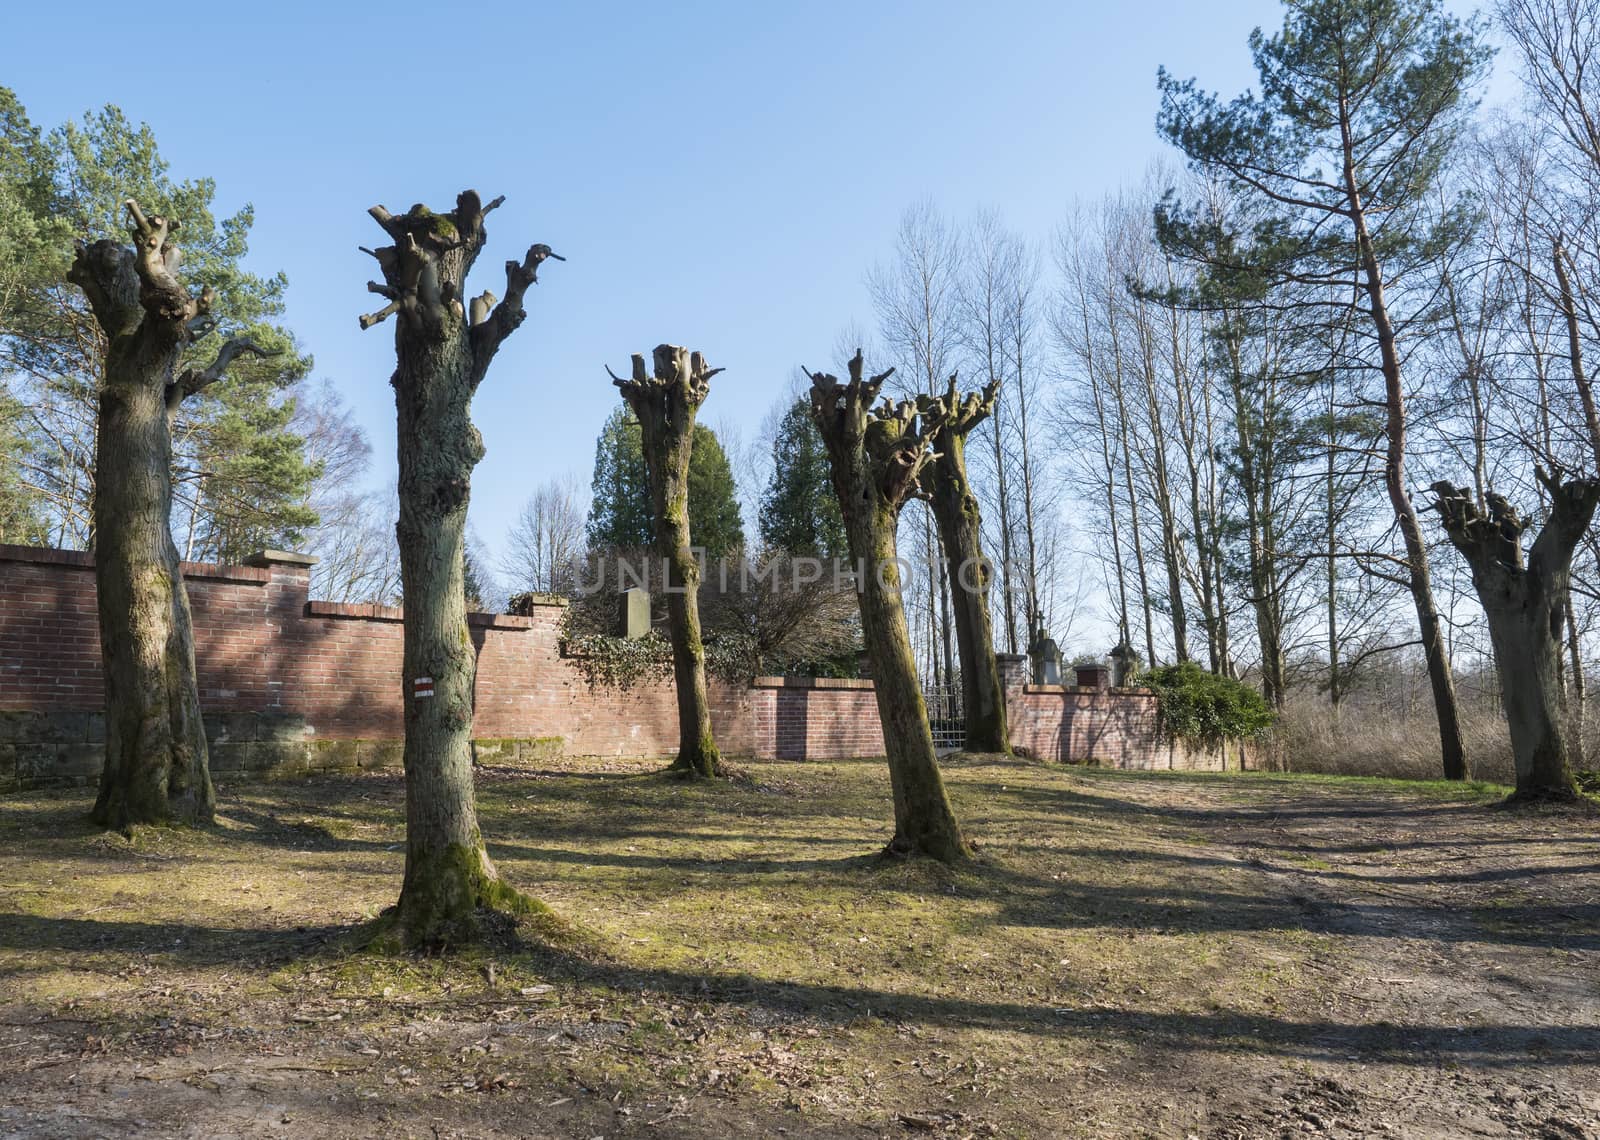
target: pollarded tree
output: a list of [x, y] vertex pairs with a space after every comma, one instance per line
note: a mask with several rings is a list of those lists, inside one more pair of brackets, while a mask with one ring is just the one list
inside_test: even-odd
[[970, 854], [945, 790], [937, 763], [901, 596], [901, 568], [895, 535], [901, 510], [907, 500], [920, 493], [918, 480], [934, 457], [929, 444], [941, 425], [936, 410], [922, 416], [913, 402], [872, 406], [892, 370], [864, 379], [861, 351], [850, 359], [848, 384], [822, 372], [810, 373], [812, 413], [828, 452], [834, 489], [840, 504], [851, 554], [856, 566], [863, 634], [873, 676], [893, 794], [896, 826], [889, 853], [925, 855], [948, 863], [965, 859]]
[[690, 528], [691, 455], [695, 440], [695, 416], [709, 393], [709, 380], [722, 369], [709, 368], [701, 354], [681, 347], [661, 344], [653, 352], [653, 371], [647, 372], [643, 355], [633, 354], [630, 378], [612, 377], [639, 423], [653, 507], [655, 545], [669, 575], [665, 589], [679, 715], [680, 747], [671, 769], [689, 776], [718, 776], [719, 756], [711, 726], [698, 601], [701, 569], [692, 547]]
[[959, 393], [955, 374], [951, 376], [945, 395], [918, 395], [917, 407], [924, 422], [938, 425], [932, 440], [934, 459], [922, 470], [921, 481], [929, 493], [946, 561], [952, 566], [954, 612], [965, 712], [965, 747], [970, 752], [1011, 753], [1003, 691], [996, 659], [988, 597], [994, 571], [982, 551], [982, 521], [979, 503], [968, 477], [965, 453], [967, 435], [994, 413], [999, 389], [999, 378], [992, 379], [980, 392]]
[[467, 300], [465, 280], [485, 242], [484, 217], [504, 199], [484, 205], [475, 190], [459, 194], [454, 210], [438, 214], [419, 204], [399, 216], [378, 205], [368, 211], [394, 243], [371, 251], [385, 278], [367, 288], [389, 300], [384, 308], [359, 320], [365, 330], [394, 314], [397, 367], [390, 381], [396, 392], [400, 555], [405, 614], [403, 647], [407, 837], [405, 875], [398, 905], [391, 914], [398, 942], [409, 947], [447, 947], [479, 938], [478, 912], [487, 908], [527, 913], [535, 904], [501, 881], [486, 852], [477, 821], [470, 752], [476, 655], [467, 629], [464, 586], [465, 532], [472, 470], [484, 455], [482, 440], [470, 417], [470, 403], [500, 346], [524, 321], [523, 297], [544, 260], [557, 256], [544, 244], [531, 245], [521, 261], [506, 261], [506, 295], [499, 303], [489, 291]]
[[106, 347], [98, 404], [94, 510], [96, 585], [106, 697], [106, 755], [93, 820], [119, 830], [141, 823], [210, 821], [215, 806], [196, 679], [191, 614], [172, 535], [172, 422], [184, 400], [215, 384], [240, 354], [265, 352], [250, 338], [227, 339], [209, 367], [178, 370], [186, 345], [216, 326], [211, 289], [192, 296], [179, 279], [181, 256], [173, 238], [179, 222], [145, 212], [131, 199], [124, 204], [132, 221], [133, 248], [107, 238], [80, 247], [66, 276], [85, 293]]
[[1539, 467], [1535, 472], [1550, 497], [1551, 512], [1524, 557], [1522, 538], [1530, 524], [1503, 496], [1489, 492], [1486, 510], [1479, 508], [1472, 491], [1440, 480], [1432, 488], [1448, 537], [1470, 565], [1474, 586], [1487, 617], [1512, 742], [1516, 781], [1514, 800], [1575, 800], [1577, 794], [1570, 765], [1561, 674], [1561, 635], [1569, 594], [1573, 550], [1586, 532], [1600, 498], [1600, 479], [1579, 478], [1563, 481]]

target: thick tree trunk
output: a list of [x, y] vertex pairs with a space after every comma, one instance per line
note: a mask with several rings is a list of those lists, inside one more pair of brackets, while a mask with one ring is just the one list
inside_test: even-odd
[[964, 748], [969, 752], [1011, 754], [1003, 689], [995, 653], [988, 597], [993, 572], [981, 549], [982, 522], [979, 504], [966, 474], [965, 451], [966, 436], [993, 411], [998, 385], [992, 381], [982, 394], [960, 398], [953, 378], [948, 392], [942, 401], [927, 396], [918, 401], [925, 416], [934, 411], [943, 424], [933, 440], [935, 459], [923, 471], [945, 558], [953, 573], [954, 621], [960, 662], [965, 724]]
[[162, 372], [147, 373], [125, 360], [114, 374], [110, 368], [100, 394], [95, 569], [106, 699], [106, 761], [92, 819], [113, 829], [173, 819], [190, 824], [211, 820], [214, 800], [196, 678], [191, 616], [178, 555], [170, 535], [171, 446]]
[[883, 510], [860, 512], [847, 526], [854, 558], [866, 567], [860, 606], [866, 650], [871, 664], [876, 700], [883, 729], [895, 814], [895, 834], [887, 850], [897, 854], [919, 854], [950, 863], [964, 858], [968, 851], [943, 785], [912, 651], [901, 595], [894, 513]]
[[67, 277], [84, 291], [107, 343], [96, 428], [95, 569], [106, 701], [106, 757], [92, 819], [103, 826], [125, 830], [137, 824], [209, 822], [215, 809], [195, 671], [192, 623], [177, 550], [171, 538], [172, 483], [170, 418], [185, 399], [215, 382], [240, 352], [262, 353], [249, 340], [230, 340], [210, 368], [177, 370], [182, 352], [198, 331], [211, 328], [209, 290], [191, 298], [178, 279], [180, 257], [171, 237], [178, 225], [157, 215], [146, 217], [135, 202], [127, 202], [135, 248], [104, 240], [80, 247]]
[[406, 945], [449, 945], [473, 940], [479, 908], [501, 909], [496, 872], [487, 856], [477, 822], [470, 746], [476, 659], [468, 632], [463, 584], [463, 554], [471, 472], [483, 454], [481, 439], [470, 421], [465, 326], [452, 326], [446, 340], [421, 352], [404, 352], [392, 382], [396, 393], [399, 517], [397, 529], [405, 610], [403, 660], [407, 826], [406, 870], [396, 916]]
[[483, 216], [500, 202], [483, 207], [477, 194], [467, 190], [450, 213], [436, 214], [419, 205], [399, 217], [378, 206], [369, 211], [396, 244], [373, 251], [386, 280], [368, 286], [391, 304], [360, 321], [365, 329], [396, 313], [397, 366], [391, 381], [396, 397], [399, 513], [397, 528], [405, 609], [403, 661], [407, 827], [405, 874], [398, 904], [389, 915], [398, 942], [405, 947], [444, 949], [478, 940], [484, 934], [480, 911], [528, 913], [538, 905], [501, 881], [485, 850], [477, 820], [470, 748], [476, 658], [467, 625], [463, 583], [464, 541], [472, 471], [483, 455], [482, 441], [470, 418], [470, 402], [500, 344], [523, 320], [522, 300], [549, 248], [532, 246], [522, 262], [507, 262], [506, 298], [496, 306], [488, 293], [471, 302], [471, 323], [462, 302], [466, 277], [484, 242]]
[[641, 424], [641, 438], [654, 507], [657, 550], [668, 570], [667, 605], [679, 719], [679, 750], [671, 769], [688, 776], [717, 777], [720, 760], [711, 725], [705, 658], [698, 608], [699, 564], [692, 547], [688, 503], [688, 483], [696, 414], [708, 393], [710, 378], [721, 370], [708, 368], [701, 354], [664, 343], [653, 351], [653, 373], [647, 372], [642, 355], [633, 355], [631, 379], [613, 378]]
[[1513, 744], [1517, 799], [1575, 799], [1559, 675], [1560, 644], [1551, 634], [1548, 599], [1526, 582], [1523, 588], [1508, 590], [1484, 604], [1502, 690], [1504, 710]]
[[1561, 483], [1541, 470], [1537, 473], [1551, 496], [1551, 513], [1524, 561], [1521, 540], [1527, 523], [1503, 497], [1488, 492], [1488, 510], [1479, 509], [1471, 492], [1444, 482], [1434, 484], [1435, 501], [1450, 539], [1469, 563], [1475, 588], [1488, 621], [1512, 744], [1516, 778], [1515, 800], [1572, 800], [1577, 794], [1572, 774], [1560, 672], [1564, 616], [1569, 596], [1571, 558], [1600, 501], [1600, 481], [1582, 478]]
[[964, 860], [969, 852], [943, 785], [917, 674], [902, 599], [896, 528], [901, 506], [917, 489], [917, 477], [931, 458], [928, 443], [938, 425], [920, 419], [910, 403], [871, 410], [888, 372], [865, 380], [860, 352], [850, 362], [850, 382], [846, 385], [823, 373], [811, 374], [813, 415], [829, 452], [831, 470], [858, 576], [862, 624], [883, 730], [895, 812], [895, 834], [887, 850], [892, 853], [922, 855], [949, 863]]

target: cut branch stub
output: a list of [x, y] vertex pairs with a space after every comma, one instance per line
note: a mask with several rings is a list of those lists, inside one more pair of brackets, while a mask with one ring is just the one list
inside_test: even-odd
[[709, 367], [703, 355], [680, 346], [661, 344], [652, 351], [652, 370], [648, 370], [642, 354], [632, 354], [630, 377], [620, 378], [607, 366], [607, 372], [635, 413], [643, 422], [650, 407], [659, 405], [665, 416], [664, 424], [682, 424], [688, 421], [688, 415], [702, 405], [709, 393], [709, 380], [725, 369]]
[[399, 312], [416, 330], [442, 338], [452, 317], [465, 319], [461, 306], [462, 284], [484, 241], [483, 219], [485, 212], [475, 191], [459, 194], [456, 210], [439, 214], [419, 203], [397, 216], [381, 205], [371, 207], [368, 213], [393, 241], [393, 246], [366, 250], [377, 260], [385, 278], [383, 290], [369, 282], [369, 289], [389, 298], [388, 306], [359, 318], [364, 330]]
[[[182, 259], [172, 237], [180, 229], [177, 221], [158, 214], [147, 214], [134, 199], [124, 202], [129, 217], [133, 248], [111, 239], [77, 243], [75, 256], [67, 272], [67, 280], [83, 289], [102, 329], [111, 337], [139, 336], [143, 353], [176, 355], [184, 346], [214, 331], [218, 323], [213, 312], [216, 296], [210, 285], [191, 296], [177, 276]], [[242, 351], [261, 356], [272, 355], [246, 337], [227, 341], [210, 367], [186, 369], [168, 382], [164, 392], [168, 410], [175, 410], [182, 400], [221, 378], [229, 365]]]
[[857, 450], [870, 468], [875, 485], [886, 504], [897, 511], [908, 499], [922, 495], [917, 476], [935, 456], [929, 444], [943, 423], [940, 406], [930, 407], [925, 415], [914, 401], [893, 402], [886, 397], [880, 407], [873, 407], [884, 382], [894, 373], [892, 368], [866, 379], [860, 348], [848, 363], [849, 381], [842, 384], [833, 374], [807, 371], [812, 381], [811, 398], [813, 412], [828, 448], [847, 463]]
[[1491, 492], [1486, 497], [1487, 509], [1480, 508], [1468, 489], [1456, 486], [1445, 480], [1438, 480], [1430, 488], [1435, 497], [1432, 505], [1439, 513], [1447, 533], [1455, 546], [1470, 556], [1485, 556], [1512, 569], [1521, 569], [1523, 565], [1522, 537], [1528, 523], [1504, 496]]
[[135, 330], [148, 315], [147, 332], [162, 339], [164, 348], [173, 348], [208, 330], [213, 324], [209, 316], [214, 297], [209, 287], [192, 297], [176, 277], [182, 259], [172, 237], [179, 225], [158, 214], [147, 216], [137, 202], [130, 198], [124, 203], [129, 215], [133, 249], [109, 238], [78, 245], [66, 279], [84, 290], [100, 324], [110, 336]]
[[958, 374], [952, 373], [945, 393], [941, 395], [922, 394], [917, 397], [918, 408], [924, 416], [937, 419], [944, 430], [963, 438], [993, 414], [997, 401], [1000, 382], [999, 378], [994, 378], [979, 391], [960, 394], [958, 386]]
[[485, 206], [475, 190], [459, 193], [454, 210], [440, 214], [419, 203], [397, 216], [381, 205], [370, 207], [369, 214], [393, 241], [393, 245], [375, 248], [359, 247], [378, 262], [384, 282], [369, 282], [367, 289], [389, 301], [384, 307], [359, 317], [360, 328], [368, 329], [397, 314], [408, 330], [434, 342], [465, 332], [470, 336], [472, 358], [468, 379], [474, 390], [482, 380], [500, 345], [527, 317], [522, 303], [527, 287], [537, 282], [537, 269], [546, 259], [565, 260], [544, 244], [531, 245], [523, 259], [506, 261], [506, 293], [499, 301], [487, 290], [464, 305], [466, 279], [487, 237], [483, 219], [505, 201], [499, 196]]

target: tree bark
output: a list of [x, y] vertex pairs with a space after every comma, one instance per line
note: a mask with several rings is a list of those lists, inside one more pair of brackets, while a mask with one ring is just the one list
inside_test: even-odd
[[1361, 274], [1379, 344], [1381, 369], [1385, 382], [1386, 439], [1385, 484], [1405, 546], [1409, 586], [1417, 616], [1439, 731], [1444, 778], [1463, 781], [1467, 776], [1467, 759], [1451, 665], [1445, 647], [1440, 618], [1432, 593], [1430, 571], [1419, 518], [1405, 485], [1406, 409], [1396, 337], [1386, 301], [1382, 272], [1367, 224], [1365, 208], [1356, 180], [1348, 112], [1341, 102], [1340, 113], [1344, 153], [1343, 174], [1350, 219], [1354, 229]]
[[464, 538], [472, 471], [483, 455], [482, 439], [470, 419], [470, 402], [500, 345], [524, 320], [523, 297], [543, 260], [556, 256], [544, 245], [531, 246], [523, 260], [506, 262], [506, 298], [498, 303], [488, 292], [471, 301], [471, 319], [463, 302], [465, 279], [485, 241], [484, 218], [501, 200], [485, 205], [469, 189], [450, 213], [435, 213], [419, 205], [397, 217], [379, 205], [368, 211], [395, 243], [369, 252], [378, 260], [385, 281], [367, 286], [390, 304], [360, 319], [366, 329], [398, 313], [395, 329], [397, 366], [391, 380], [396, 397], [399, 511], [397, 530], [405, 606], [403, 662], [407, 836], [405, 874], [398, 905], [387, 915], [403, 947], [446, 949], [482, 938], [481, 911], [530, 913], [537, 905], [503, 882], [488, 857], [478, 825], [470, 755], [475, 655], [467, 626], [463, 581]]
[[215, 808], [195, 670], [192, 622], [178, 554], [171, 536], [172, 480], [171, 418], [184, 400], [217, 380], [240, 352], [264, 353], [252, 341], [230, 339], [210, 368], [177, 370], [184, 347], [214, 326], [209, 289], [191, 297], [178, 278], [182, 258], [173, 239], [179, 224], [158, 215], [147, 216], [128, 200], [134, 248], [107, 239], [79, 247], [67, 277], [84, 291], [107, 345], [98, 403], [94, 513], [95, 578], [106, 698], [106, 756], [92, 818], [97, 824], [124, 831], [138, 824], [210, 822]]
[[670, 770], [689, 776], [717, 777], [720, 760], [711, 725], [705, 659], [697, 597], [702, 572], [691, 543], [688, 503], [688, 485], [696, 412], [708, 394], [710, 378], [722, 370], [708, 368], [700, 353], [663, 343], [653, 353], [653, 373], [647, 373], [643, 355], [633, 354], [631, 379], [612, 378], [639, 421], [654, 510], [654, 528], [658, 552], [667, 570], [666, 599], [678, 707], [680, 746]]
[[896, 528], [901, 507], [918, 489], [918, 477], [933, 457], [928, 445], [938, 427], [909, 403], [871, 407], [890, 371], [865, 379], [860, 351], [850, 360], [848, 384], [821, 372], [810, 374], [813, 414], [829, 454], [833, 482], [841, 507], [857, 574], [864, 639], [872, 670], [890, 775], [896, 826], [888, 853], [922, 855], [945, 862], [961, 862], [970, 854], [945, 790], [937, 762], [903, 608]]
[[925, 420], [941, 425], [932, 440], [934, 459], [922, 472], [940, 534], [945, 560], [954, 570], [954, 622], [960, 663], [965, 720], [964, 748], [969, 752], [1011, 754], [1003, 689], [996, 659], [988, 598], [993, 572], [981, 549], [982, 522], [980, 508], [966, 472], [965, 447], [968, 434], [994, 412], [999, 382], [993, 379], [981, 393], [958, 394], [955, 375], [944, 397], [919, 396], [918, 409]]
[[1569, 594], [1572, 553], [1588, 526], [1600, 497], [1600, 479], [1577, 479], [1561, 482], [1540, 469], [1537, 474], [1551, 496], [1551, 513], [1524, 560], [1521, 539], [1528, 524], [1503, 497], [1489, 492], [1487, 511], [1478, 507], [1471, 492], [1442, 481], [1434, 484], [1435, 502], [1449, 538], [1467, 561], [1489, 625], [1512, 744], [1516, 778], [1515, 800], [1574, 800], [1578, 797], [1570, 766], [1566, 716], [1560, 677], [1563, 625]]

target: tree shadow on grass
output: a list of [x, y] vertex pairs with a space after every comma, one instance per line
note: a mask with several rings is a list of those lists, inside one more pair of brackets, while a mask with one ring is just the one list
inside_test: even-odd
[[[769, 979], [745, 973], [705, 973], [629, 965], [544, 946], [525, 946], [520, 957], [558, 984], [606, 988], [617, 994], [655, 995], [743, 1008], [848, 1027], [869, 1018], [928, 1026], [1008, 1032], [1042, 1037], [1124, 1041], [1143, 1049], [1263, 1053], [1309, 1061], [1347, 1061], [1351, 1056], [1397, 1064], [1452, 1064], [1482, 1069], [1531, 1064], [1600, 1065], [1600, 1026], [1481, 1023], [1468, 1026], [1302, 1019], [1223, 1010], [1194, 1013], [971, 999], [946, 994], [894, 992], [869, 986], [830, 986]], [[331, 964], [344, 956], [328, 950], [354, 933], [354, 927], [326, 926], [288, 930], [77, 919], [44, 919], [29, 915], [0, 915], [0, 949], [67, 952], [134, 951], [191, 965], [269, 968], [318, 955]]]

